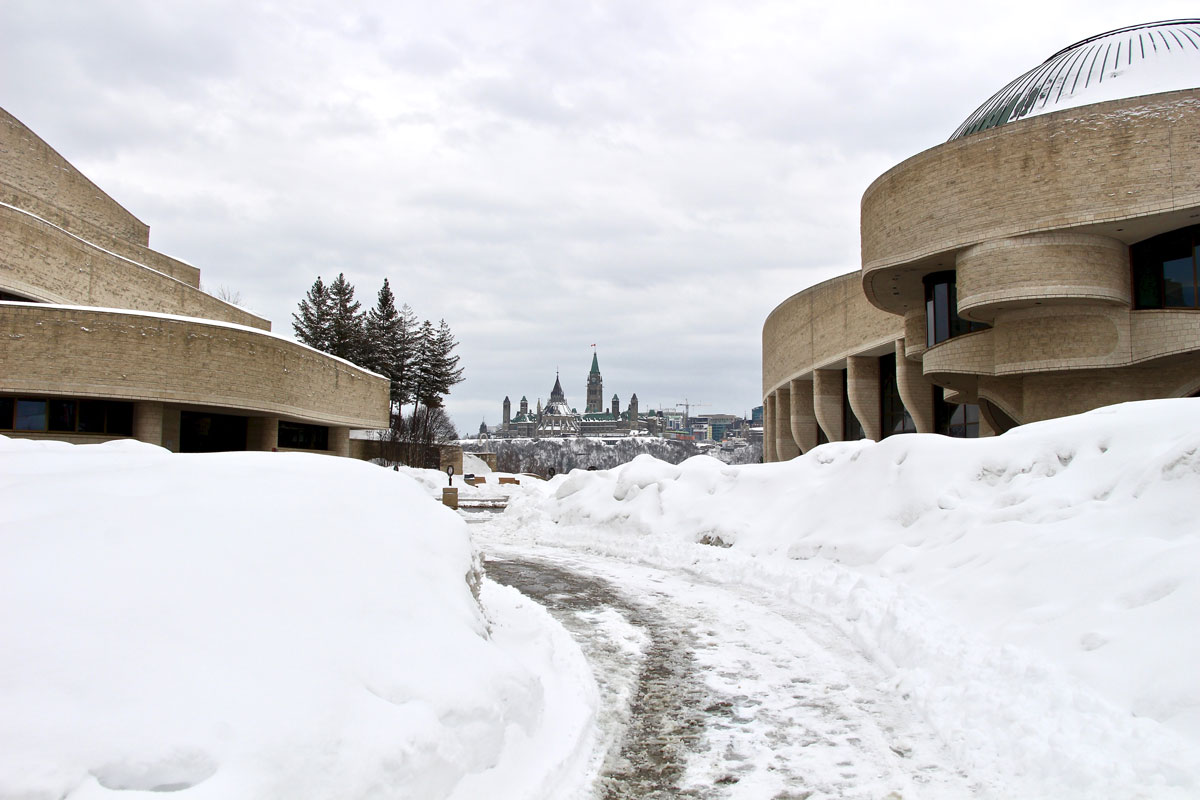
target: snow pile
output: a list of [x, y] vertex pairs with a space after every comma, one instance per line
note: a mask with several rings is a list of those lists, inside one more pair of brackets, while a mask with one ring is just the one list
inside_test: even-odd
[[131, 790], [176, 792], [182, 798], [568, 797], [588, 776], [596, 688], [578, 650], [541, 609], [492, 584], [483, 586], [486, 615], [475, 599], [479, 575], [464, 523], [405, 475], [359, 462], [307, 454], [233, 453], [183, 456], [131, 441], [85, 446], [0, 438], [0, 755], [0, 798], [100, 798]]
[[482, 459], [468, 452], [463, 452], [463, 474], [487, 475], [492, 473], [490, 466]]
[[[1024, 426], [998, 438], [969, 441], [911, 434], [873, 442], [832, 443], [788, 463], [733, 468], [702, 456], [674, 466], [645, 457], [607, 472], [571, 472], [515, 499], [507, 513], [519, 519], [547, 516], [559, 525], [544, 526], [540, 535], [604, 550], [640, 553], [647, 561], [693, 563], [707, 574], [724, 569], [730, 581], [756, 582], [832, 619], [894, 675], [895, 687], [922, 710], [967, 769], [992, 776], [1021, 795], [1200, 796], [1200, 659], [1200, 533], [1194, 504], [1200, 493], [1200, 400], [1164, 400], [1111, 407], [1071, 418]], [[732, 549], [697, 548], [698, 541]]]

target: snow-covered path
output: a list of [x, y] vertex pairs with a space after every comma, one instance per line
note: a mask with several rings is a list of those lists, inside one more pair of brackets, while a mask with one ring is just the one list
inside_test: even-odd
[[888, 684], [884, 671], [856, 649], [839, 630], [811, 610], [801, 611], [751, 587], [706, 578], [703, 569], [671, 569], [635, 563], [607, 554], [540, 545], [503, 535], [501, 520], [474, 527], [490, 578], [513, 586], [547, 607], [577, 639], [593, 665], [602, 694], [599, 741], [606, 752], [596, 797], [799, 798], [963, 798], [988, 793], [947, 765], [954, 763], [940, 742]]

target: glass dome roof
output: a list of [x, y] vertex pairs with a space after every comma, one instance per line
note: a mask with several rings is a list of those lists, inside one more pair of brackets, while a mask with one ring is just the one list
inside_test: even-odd
[[1099, 102], [1200, 86], [1200, 19], [1184, 19], [1150, 23], [1123, 28], [1086, 39], [1062, 50], [1007, 85], [977, 109], [951, 136], [952, 140], [1027, 117]]

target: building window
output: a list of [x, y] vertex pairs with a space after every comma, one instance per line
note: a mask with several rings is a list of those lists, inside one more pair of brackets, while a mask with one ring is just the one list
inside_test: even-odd
[[898, 389], [896, 355], [892, 353], [879, 357], [881, 422], [883, 438], [897, 434], [917, 432], [914, 421], [904, 405]]
[[987, 324], [965, 320], [958, 315], [957, 308], [956, 273], [953, 269], [929, 274], [923, 278], [926, 306], [927, 348], [956, 336], [989, 328]]
[[1197, 262], [1200, 258], [1200, 224], [1162, 234], [1132, 245], [1130, 249], [1135, 309], [1165, 308], [1197, 308], [1200, 294], [1197, 290]]
[[6, 291], [0, 289], [0, 301], [25, 302], [37, 302], [39, 301], [21, 295]]
[[0, 430], [67, 433], [93, 433], [117, 436], [132, 436], [133, 404], [129, 402], [97, 400], [81, 400], [66, 398], [53, 398], [1, 397], [0, 402]]
[[246, 434], [247, 426], [246, 417], [213, 413], [182, 411], [180, 415], [180, 453], [238, 451], [246, 450]]
[[941, 398], [937, 398], [935, 405], [935, 421], [937, 433], [954, 438], [979, 438], [979, 406], [975, 404], [955, 404], [947, 402]]
[[283, 448], [317, 450], [328, 450], [328, 428], [323, 426], [284, 421], [279, 421], [278, 426], [278, 446]]
[[849, 400], [848, 389], [848, 370], [842, 370], [843, 408], [843, 440], [852, 441], [866, 438], [865, 430], [853, 411]]

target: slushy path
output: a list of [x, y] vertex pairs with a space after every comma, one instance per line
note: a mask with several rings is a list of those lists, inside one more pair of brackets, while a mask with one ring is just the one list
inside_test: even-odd
[[664, 570], [611, 556], [490, 536], [490, 523], [475, 528], [490, 579], [513, 586], [543, 605], [574, 635], [592, 664], [603, 698], [599, 722], [606, 763], [594, 796], [601, 798], [872, 798], [963, 798], [983, 795], [979, 788], [945, 765], [953, 762], [902, 697], [888, 690], [883, 672], [831, 625], [745, 587], [706, 579], [702, 570]]

